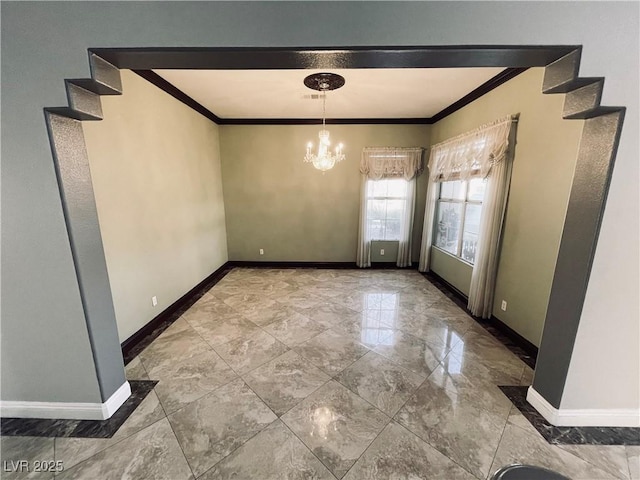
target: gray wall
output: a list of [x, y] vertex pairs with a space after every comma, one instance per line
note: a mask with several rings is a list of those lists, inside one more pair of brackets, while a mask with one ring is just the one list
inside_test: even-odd
[[[359, 167], [362, 149], [367, 146], [428, 146], [429, 125], [329, 125], [332, 141], [344, 143], [346, 159], [324, 174], [303, 161], [306, 143], [317, 140], [319, 126], [244, 126], [222, 125], [220, 129], [223, 184], [230, 260], [251, 261], [292, 261], [355, 262], [356, 258], [361, 185]], [[418, 178], [416, 207], [413, 248], [414, 258], [418, 260], [427, 179], [425, 174]], [[387, 250], [382, 258], [372, 257], [373, 261], [386, 261], [393, 252]], [[259, 248], [264, 248], [264, 255], [259, 255]]]
[[[84, 130], [120, 341], [124, 341], [188, 291], [227, 261], [226, 231], [222, 190], [218, 126], [131, 71], [121, 71], [123, 96], [102, 97], [104, 121], [83, 123]], [[157, 296], [158, 304], [153, 307], [151, 296]]]
[[[562, 120], [564, 95], [544, 95], [541, 90], [544, 68], [532, 68], [432, 126], [432, 142], [439, 142], [506, 115], [520, 113], [509, 197], [497, 275], [493, 314], [536, 346], [540, 343], [572, 181], [584, 120]], [[460, 262], [451, 257], [449, 262], [435, 262], [434, 271], [447, 280], [463, 282], [469, 269], [455, 264]], [[456, 285], [462, 292], [469, 293], [470, 271], [466, 285]], [[501, 300], [507, 301], [507, 311], [500, 310]]]
[[[604, 408], [613, 402], [637, 408], [640, 359], [638, 355], [639, 230], [638, 185], [638, 7], [636, 3], [515, 2], [331, 2], [326, 4], [311, 2], [130, 2], [19, 2], [2, 4], [2, 274], [2, 395], [5, 399], [22, 397], [46, 401], [52, 398], [92, 396], [87, 376], [86, 339], [81, 328], [83, 320], [41, 108], [66, 104], [62, 79], [88, 76], [86, 47], [145, 46], [280, 46], [542, 44], [579, 44], [584, 46], [580, 75], [607, 77], [603, 100], [604, 105], [626, 105], [628, 109], [582, 317], [578, 340], [593, 349], [576, 348], [576, 369], [587, 369], [586, 357], [598, 356], [602, 360], [590, 369], [591, 389], [581, 393], [583, 402]], [[598, 329], [605, 312], [609, 328], [603, 332]], [[33, 333], [46, 340], [34, 344]], [[35, 380], [24, 388], [26, 375]], [[60, 380], [67, 378], [80, 379], [70, 384]], [[609, 375], [614, 367], [618, 376]]]

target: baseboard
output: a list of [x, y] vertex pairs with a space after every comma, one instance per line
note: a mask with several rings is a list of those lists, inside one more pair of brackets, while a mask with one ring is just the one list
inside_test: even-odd
[[539, 349], [532, 343], [495, 316], [492, 315], [488, 320], [493, 326], [499, 330], [508, 337], [525, 351], [529, 354], [535, 358], [537, 358], [538, 353]]
[[353, 269], [358, 268], [355, 262], [316, 262], [294, 261], [229, 261], [228, 264], [233, 267], [258, 268], [280, 268], [284, 269], [291, 268], [306, 268], [329, 269]]
[[532, 405], [549, 423], [555, 426], [578, 427], [640, 427], [640, 410], [634, 409], [557, 409], [547, 402], [533, 387], [529, 387], [526, 398], [528, 403]]
[[14, 401], [0, 401], [0, 415], [4, 418], [24, 418], [57, 419], [96, 420], [105, 420], [111, 417], [129, 397], [131, 394], [131, 389], [129, 384], [126, 380], [113, 395], [103, 403], [82, 403], [60, 402], [36, 402]]
[[453, 296], [451, 298], [455, 303], [466, 311], [473, 318], [480, 323], [486, 323], [492, 326], [525, 352], [533, 359], [533, 365], [528, 365], [533, 369], [538, 353], [538, 347], [522, 336], [499, 319], [493, 315], [488, 319], [483, 319], [475, 316], [467, 309], [468, 297], [463, 293], [433, 271], [422, 274], [438, 287], [442, 292], [444, 286]]
[[[356, 262], [302, 262], [294, 261], [290, 262], [276, 261], [228, 261], [190, 290], [123, 342], [121, 345], [125, 366], [175, 321], [234, 267], [257, 268], [278, 268], [282, 269], [291, 268], [343, 269], [358, 269]], [[372, 268], [398, 268], [392, 263], [373, 264]]]
[[[360, 269], [355, 262], [317, 262], [295, 261], [229, 261], [228, 265], [232, 267], [259, 268], [278, 268], [282, 269], [295, 268], [336, 269]], [[372, 262], [370, 269], [398, 269], [394, 260], [391, 262]], [[413, 265], [405, 269], [417, 269], [417, 262]]]
[[231, 261], [224, 264], [151, 320], [135, 333], [125, 340], [121, 345], [125, 365], [129, 363], [138, 353], [148, 345], [177, 319], [223, 277], [234, 266]]

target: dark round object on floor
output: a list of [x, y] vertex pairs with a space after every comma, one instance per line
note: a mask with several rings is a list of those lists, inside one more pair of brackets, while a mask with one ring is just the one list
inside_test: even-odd
[[515, 464], [503, 467], [494, 474], [491, 478], [491, 480], [572, 480], [564, 476], [556, 472], [540, 467], [528, 465]]

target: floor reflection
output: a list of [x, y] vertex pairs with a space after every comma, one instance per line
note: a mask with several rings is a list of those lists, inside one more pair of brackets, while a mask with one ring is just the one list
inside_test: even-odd
[[362, 313], [361, 336], [361, 342], [365, 344], [380, 345], [392, 345], [394, 341], [394, 334], [397, 322], [398, 308], [398, 293], [378, 292], [364, 293], [364, 307]]
[[318, 436], [326, 440], [330, 430], [337, 431], [337, 423], [336, 425], [337, 416], [331, 408], [324, 406], [317, 408], [313, 411], [311, 421], [312, 425], [312, 429], [310, 433], [311, 436]]

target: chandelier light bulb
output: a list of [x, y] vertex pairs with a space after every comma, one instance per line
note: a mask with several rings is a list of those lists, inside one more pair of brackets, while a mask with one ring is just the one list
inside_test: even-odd
[[335, 149], [335, 153], [331, 152], [330, 148], [330, 134], [328, 130], [324, 129], [319, 132], [319, 143], [317, 153], [312, 153], [313, 144], [310, 141], [307, 145], [307, 152], [304, 158], [305, 163], [306, 162], [312, 163], [315, 168], [323, 172], [329, 170], [334, 167], [336, 163], [345, 159], [345, 156], [342, 152], [343, 144], [339, 144]]

